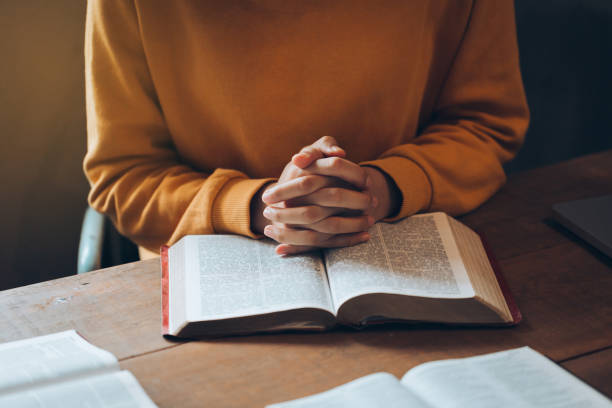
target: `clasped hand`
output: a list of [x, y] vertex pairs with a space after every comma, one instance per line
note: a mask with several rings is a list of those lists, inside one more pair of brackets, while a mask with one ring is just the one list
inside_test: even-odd
[[263, 229], [264, 234], [280, 243], [276, 249], [277, 254], [286, 255], [304, 252], [323, 247], [327, 248], [350, 246], [366, 241], [370, 238], [367, 230], [378, 220], [389, 214], [390, 198], [388, 182], [381, 172], [371, 167], [362, 167], [346, 159], [344, 150], [340, 148], [332, 137], [326, 136], [297, 153], [285, 167], [277, 183], [271, 184], [262, 192], [261, 199], [265, 205], [261, 214], [265, 219], [260, 225], [266, 225]]

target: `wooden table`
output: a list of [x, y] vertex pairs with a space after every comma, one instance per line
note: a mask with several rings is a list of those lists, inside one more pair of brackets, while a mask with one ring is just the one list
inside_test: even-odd
[[484, 234], [497, 257], [524, 317], [519, 327], [496, 329], [452, 329], [435, 326], [393, 326], [364, 331], [339, 330], [320, 334], [278, 334], [228, 338], [209, 341], [174, 343], [164, 340], [160, 334], [160, 273], [158, 260], [145, 261], [0, 292], [0, 343], [75, 328], [92, 343], [112, 352], [120, 359], [122, 368], [132, 371], [159, 407], [259, 406], [316, 393], [376, 371], [387, 371], [399, 376], [415, 365], [431, 360], [467, 356], [527, 345], [543, 353], [608, 396], [612, 396], [612, 262], [550, 221], [552, 203], [612, 193], [612, 150], [512, 176], [506, 186], [485, 205], [461, 219]]

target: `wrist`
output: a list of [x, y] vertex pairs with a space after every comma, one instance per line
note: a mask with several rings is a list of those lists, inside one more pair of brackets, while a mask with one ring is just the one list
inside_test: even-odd
[[363, 166], [371, 180], [371, 186], [370, 190], [372, 195], [376, 197], [378, 201], [378, 206], [373, 209], [373, 214], [370, 214], [377, 220], [394, 216], [399, 210], [401, 202], [401, 194], [397, 186], [392, 178], [384, 172], [374, 167]]

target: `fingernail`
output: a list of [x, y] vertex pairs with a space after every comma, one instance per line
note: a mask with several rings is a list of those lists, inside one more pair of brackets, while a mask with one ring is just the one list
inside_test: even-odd
[[334, 152], [341, 152], [342, 150], [341, 148], [337, 146], [334, 146], [330, 149]]
[[377, 207], [378, 205], [378, 201], [377, 197], [373, 196], [372, 195], [372, 199], [371, 201], [372, 207]]
[[362, 242], [366, 241], [370, 239], [370, 234], [366, 232], [360, 235], [361, 242]]
[[264, 229], [264, 235], [272, 238], [273, 228], [271, 225], [267, 225]]
[[266, 203], [270, 201], [272, 199], [273, 195], [273, 191], [269, 190], [266, 190], [262, 195], [262, 201], [266, 202]]
[[271, 216], [272, 211], [270, 207], [266, 207], [263, 212], [263, 215], [268, 218]]

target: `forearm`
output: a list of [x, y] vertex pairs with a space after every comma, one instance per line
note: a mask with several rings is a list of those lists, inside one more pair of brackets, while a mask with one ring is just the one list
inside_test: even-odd
[[402, 203], [397, 216], [403, 217], [419, 211], [443, 211], [453, 214], [460, 214], [474, 209], [498, 190], [505, 180], [503, 164], [514, 156], [522, 144], [529, 118], [529, 114], [520, 74], [512, 2], [476, 0], [462, 40], [431, 114], [420, 123], [420, 132], [410, 142], [387, 150], [378, 159], [364, 163], [381, 169], [395, 181], [402, 195]]
[[156, 252], [162, 244], [173, 244], [184, 235], [194, 234], [230, 233], [254, 236], [249, 224], [249, 190], [255, 192], [268, 181], [248, 179], [244, 174], [231, 170], [218, 170], [209, 175], [204, 174], [180, 164], [141, 164], [121, 171], [120, 162], [115, 161], [112, 165], [92, 164], [86, 161], [86, 173], [92, 186], [89, 198], [92, 207], [110, 217], [120, 232], [138, 244]]

